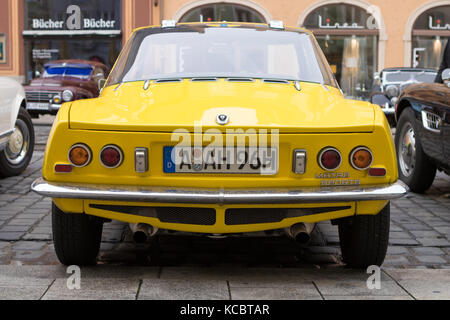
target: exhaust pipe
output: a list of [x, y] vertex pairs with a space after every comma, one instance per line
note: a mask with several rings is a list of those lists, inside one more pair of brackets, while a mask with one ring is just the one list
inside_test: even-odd
[[137, 243], [143, 243], [147, 241], [148, 239], [156, 234], [158, 230], [158, 228], [152, 226], [144, 223], [132, 224], [130, 222], [130, 228], [133, 234], [133, 240]]
[[308, 244], [311, 239], [311, 233], [313, 230], [315, 226], [315, 224], [307, 223], [300, 223], [293, 225], [289, 228], [286, 229], [286, 233], [299, 244], [304, 245]]

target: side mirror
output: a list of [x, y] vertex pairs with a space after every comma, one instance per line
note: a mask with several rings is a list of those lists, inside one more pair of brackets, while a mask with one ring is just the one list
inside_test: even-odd
[[380, 78], [380, 73], [378, 72], [376, 72], [373, 74], [374, 80], [379, 80]]
[[99, 79], [98, 82], [98, 87], [99, 91], [101, 91], [105, 85], [106, 81], [106, 79]]
[[447, 68], [449, 69], [445, 69], [442, 73], [442, 77], [441, 75], [443, 82], [450, 81], [450, 68]]

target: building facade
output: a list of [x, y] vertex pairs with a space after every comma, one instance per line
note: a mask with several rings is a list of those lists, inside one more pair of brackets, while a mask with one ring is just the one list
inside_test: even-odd
[[51, 60], [73, 58], [98, 60], [112, 67], [122, 46], [134, 28], [147, 25], [159, 24], [161, 20], [175, 20], [180, 22], [211, 21], [267, 22], [271, 20], [283, 20], [285, 25], [305, 27], [313, 31], [344, 91], [350, 96], [363, 97], [370, 91], [374, 73], [388, 67], [415, 67], [438, 68], [450, 31], [450, 0], [406, 0], [402, 1], [382, 0], [227, 0], [216, 1], [212, 0], [0, 0], [2, 6], [0, 12], [0, 75], [13, 77], [24, 83], [39, 74], [44, 63]]

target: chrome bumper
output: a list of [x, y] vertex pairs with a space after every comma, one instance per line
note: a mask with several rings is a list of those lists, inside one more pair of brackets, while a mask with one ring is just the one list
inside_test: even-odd
[[389, 185], [365, 186], [349, 186], [314, 188], [256, 189], [205, 189], [183, 188], [167, 188], [132, 186], [123, 186], [79, 184], [50, 183], [39, 177], [31, 186], [32, 190], [41, 195], [53, 198], [61, 198], [140, 202], [161, 203], [208, 204], [224, 205], [229, 204], [280, 204], [313, 203], [347, 202], [354, 201], [387, 200], [399, 198], [405, 195], [409, 190], [400, 182]]

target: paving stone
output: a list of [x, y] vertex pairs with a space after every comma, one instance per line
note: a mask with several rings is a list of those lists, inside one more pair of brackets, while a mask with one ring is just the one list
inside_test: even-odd
[[412, 248], [413, 252], [419, 255], [444, 255], [445, 253], [442, 249], [433, 247], [419, 247], [415, 248]]
[[361, 281], [347, 280], [345, 279], [341, 281], [319, 280], [315, 280], [314, 282], [320, 292], [324, 297], [329, 296], [408, 296], [408, 293], [406, 292], [399, 286], [395, 282], [389, 281], [381, 281], [380, 283], [381, 289], [369, 289], [366, 281]]
[[27, 240], [52, 240], [52, 235], [50, 234], [46, 234], [30, 233], [26, 233], [22, 238], [22, 239]]
[[447, 300], [450, 299], [450, 269], [434, 270], [424, 269], [412, 271], [397, 269], [395, 270], [384, 270], [392, 277], [413, 296], [417, 299], [443, 299]]
[[57, 279], [50, 287], [41, 300], [135, 300], [139, 286], [139, 280], [134, 279], [108, 279], [106, 282], [105, 279], [91, 279], [84, 281], [82, 276], [81, 278], [80, 289], [69, 290], [67, 284], [68, 279]]
[[426, 238], [435, 238], [441, 236], [441, 234], [435, 231], [411, 231], [411, 232], [415, 237]]
[[445, 260], [441, 257], [437, 255], [416, 255], [415, 258], [421, 262], [423, 263], [434, 264], [442, 264], [446, 263], [446, 260]]
[[36, 220], [38, 219], [13, 219], [8, 222], [8, 225], [20, 225], [31, 226], [38, 221]]
[[31, 227], [28, 225], [5, 225], [0, 228], [0, 232], [23, 232], [28, 231]]
[[47, 246], [47, 243], [43, 242], [27, 241], [20, 241], [15, 243], [14, 243], [12, 247], [15, 250], [40, 250]]
[[450, 246], [450, 242], [447, 239], [443, 238], [417, 238], [417, 241], [426, 247], [445, 247]]
[[411, 239], [412, 237], [411, 235], [406, 232], [392, 232], [392, 230], [389, 234], [389, 238], [392, 239]]
[[0, 231], [0, 241], [11, 241], [20, 240], [20, 239], [24, 233], [22, 232], [6, 232]]
[[385, 258], [383, 266], [392, 265], [407, 265], [410, 263], [408, 259], [405, 256], [401, 255], [387, 255]]
[[289, 288], [271, 287], [267, 287], [263, 288], [259, 287], [230, 287], [232, 301], [233, 300], [323, 300], [320, 294], [315, 287], [311, 284], [311, 288], [307, 284], [303, 284], [303, 285], [297, 288], [287, 287]]
[[48, 286], [25, 287], [15, 287], [13, 288], [0, 286], [0, 301], [5, 300], [39, 300], [43, 296], [45, 292], [48, 288]]
[[403, 246], [389, 246], [387, 252], [388, 255], [400, 255], [410, 254], [409, 249]]
[[224, 300], [229, 299], [229, 293], [226, 281], [204, 280], [200, 281], [190, 280], [166, 280], [156, 279], [154, 280], [144, 280], [141, 286], [138, 299], [141, 300]]
[[402, 239], [404, 238], [397, 239], [395, 238], [390, 238], [389, 240], [389, 244], [392, 245], [418, 245], [419, 243], [419, 242], [411, 238]]

